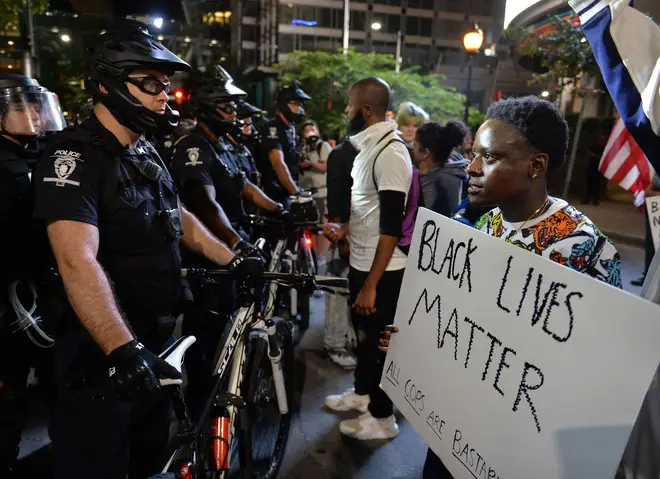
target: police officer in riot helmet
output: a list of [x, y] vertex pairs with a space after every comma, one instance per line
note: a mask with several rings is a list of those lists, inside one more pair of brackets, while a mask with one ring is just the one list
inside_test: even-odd
[[[234, 85], [231, 76], [219, 65], [212, 76], [200, 79], [190, 88], [190, 101], [197, 120], [196, 128], [178, 143], [172, 158], [171, 171], [186, 207], [201, 219], [207, 228], [230, 245], [236, 253], [242, 256], [258, 256], [259, 252], [249, 243], [249, 237], [242, 228], [245, 218], [244, 202], [286, 219], [289, 214], [277, 203], [269, 198], [247, 178], [240, 157], [247, 152], [236, 140], [240, 135], [242, 125], [236, 118], [237, 103], [246, 97], [246, 93]], [[211, 379], [207, 372], [212, 369], [215, 350], [229, 316], [233, 312], [234, 294], [230, 284], [220, 281], [216, 287], [203, 286], [190, 278], [189, 285], [195, 303], [186, 305], [184, 333], [194, 335], [199, 338], [198, 347], [186, 355], [189, 374], [188, 403], [193, 415], [199, 413]], [[203, 260], [191, 255], [184, 254], [184, 264], [195, 267], [205, 267]]]
[[301, 88], [300, 82], [296, 80], [291, 84], [279, 89], [277, 96], [277, 114], [261, 131], [262, 140], [257, 157], [257, 165], [261, 171], [264, 189], [268, 195], [278, 201], [286, 204], [289, 196], [298, 194], [299, 190], [296, 184], [299, 171], [299, 150], [296, 144], [296, 132], [293, 124], [302, 122], [305, 116], [304, 107], [304, 101], [311, 99]]
[[32, 204], [30, 176], [39, 154], [36, 141], [43, 132], [63, 130], [65, 122], [57, 96], [38, 84], [36, 80], [16, 74], [0, 74], [0, 227], [4, 233], [0, 245], [1, 258], [0, 279], [0, 477], [11, 479], [26, 418], [26, 387], [30, 367], [34, 365], [36, 347], [32, 347], [28, 337], [21, 333], [13, 334], [11, 325], [16, 319], [5, 299], [10, 284], [17, 280], [31, 279], [42, 262], [42, 248], [32, 228]]
[[94, 114], [77, 129], [60, 134], [49, 146], [35, 171], [35, 217], [44, 221], [67, 297], [67, 312], [60, 318], [55, 342], [57, 397], [51, 416], [50, 434], [53, 442], [55, 478], [145, 478], [160, 471], [164, 464], [163, 451], [168, 437], [170, 410], [168, 399], [159, 392], [158, 377], [181, 378], [180, 373], [157, 356], [170, 339], [174, 327], [181, 284], [180, 243], [218, 264], [225, 265], [240, 279], [259, 274], [263, 267], [258, 260], [240, 258], [212, 235], [180, 203], [170, 174], [143, 135], [166, 133], [177, 125], [179, 115], [167, 105], [171, 74], [191, 67], [150, 36], [140, 22], [127, 22], [104, 32], [87, 52], [86, 87], [94, 99]]
[[172, 161], [172, 172], [186, 205], [199, 217], [210, 230], [231, 245], [238, 254], [245, 254], [252, 251], [252, 247], [245, 241], [246, 235], [239, 229], [245, 215], [243, 200], [268, 212], [287, 215], [282, 206], [269, 198], [256, 186], [246, 178], [240, 156], [246, 152], [237, 142], [242, 130], [242, 124], [236, 117], [237, 104], [246, 97], [246, 93], [234, 85], [231, 76], [219, 65], [214, 76], [200, 80], [190, 90], [190, 100], [198, 122], [192, 133], [178, 143]]
[[258, 145], [260, 137], [258, 127], [263, 118], [263, 112], [258, 108], [245, 101], [240, 101], [237, 107], [237, 117], [242, 123], [242, 129], [239, 135], [238, 140], [243, 146], [247, 150], [247, 154], [242, 155], [243, 167], [247, 177], [252, 183], [260, 187], [261, 185], [261, 176], [255, 162], [256, 149]]

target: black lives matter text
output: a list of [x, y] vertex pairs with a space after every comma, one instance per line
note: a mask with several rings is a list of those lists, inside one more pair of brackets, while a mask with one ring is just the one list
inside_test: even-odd
[[[539, 416], [533, 401], [533, 392], [544, 386], [545, 376], [539, 367], [519, 357], [514, 349], [505, 345], [501, 339], [478, 324], [476, 320], [461, 313], [460, 309], [447, 303], [446, 296], [430, 292], [425, 287], [418, 298], [408, 323], [421, 316], [427, 322], [430, 315], [437, 323], [437, 348], [447, 352], [449, 357], [466, 369], [476, 375], [486, 384], [490, 384], [497, 395], [510, 402], [513, 411], [519, 411], [525, 405], [533, 419], [537, 432], [542, 432]], [[517, 391], [503, 391], [500, 380], [504, 374], [517, 374], [520, 380], [516, 381]], [[487, 359], [483, 361], [475, 361], [473, 352], [478, 348], [487, 353]], [[482, 358], [486, 355], [481, 353]]]

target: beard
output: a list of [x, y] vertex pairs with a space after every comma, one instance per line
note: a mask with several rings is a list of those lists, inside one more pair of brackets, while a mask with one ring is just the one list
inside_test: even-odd
[[362, 115], [358, 114], [353, 118], [349, 122], [349, 127], [348, 131], [349, 135], [354, 135], [365, 129], [366, 125], [366, 120]]

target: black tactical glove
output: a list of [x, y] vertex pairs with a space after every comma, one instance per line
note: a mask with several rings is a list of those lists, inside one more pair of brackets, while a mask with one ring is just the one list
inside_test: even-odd
[[276, 217], [285, 224], [289, 225], [295, 223], [293, 222], [297, 221], [296, 215], [289, 211], [283, 208], [280, 208], [276, 213]]
[[233, 251], [237, 254], [235, 255], [245, 258], [257, 258], [263, 261], [263, 257], [260, 251], [253, 245], [243, 240], [239, 240], [239, 242], [233, 247]]
[[134, 340], [113, 350], [108, 356], [111, 365], [109, 369], [109, 377], [118, 396], [123, 399], [133, 399], [142, 394], [159, 390], [158, 376], [173, 379], [182, 379], [182, 374], [165, 361], [152, 353], [138, 341]]
[[240, 282], [242, 282], [248, 279], [254, 281], [260, 279], [264, 270], [263, 262], [257, 258], [244, 258], [240, 256], [235, 256], [227, 266], [229, 272]]

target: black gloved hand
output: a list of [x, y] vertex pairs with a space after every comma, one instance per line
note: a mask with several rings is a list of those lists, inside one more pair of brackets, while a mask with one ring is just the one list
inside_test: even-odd
[[263, 262], [257, 258], [244, 258], [240, 256], [235, 256], [227, 266], [228, 270], [232, 273], [235, 278], [241, 282], [249, 279], [253, 281], [260, 279], [264, 270]]
[[260, 251], [253, 245], [243, 240], [239, 240], [239, 242], [233, 247], [233, 251], [237, 254], [235, 255], [245, 258], [257, 258], [263, 261], [263, 257]]
[[158, 376], [174, 379], [182, 379], [182, 374], [165, 361], [152, 353], [137, 341], [133, 340], [113, 350], [108, 356], [111, 365], [109, 369], [109, 377], [118, 396], [124, 399], [133, 399], [142, 394], [159, 390]]
[[296, 215], [293, 213], [283, 208], [280, 208], [277, 212], [276, 214], [277, 218], [287, 225], [292, 224], [297, 221]]

